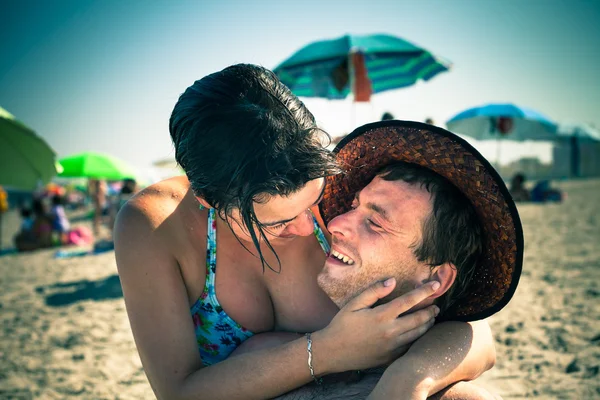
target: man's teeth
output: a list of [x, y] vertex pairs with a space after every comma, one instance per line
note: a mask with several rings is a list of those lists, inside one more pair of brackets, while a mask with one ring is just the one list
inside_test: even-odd
[[353, 260], [347, 256], [340, 253], [334, 250], [332, 250], [331, 253], [333, 256], [340, 260], [349, 265], [353, 265], [354, 264], [354, 260]]

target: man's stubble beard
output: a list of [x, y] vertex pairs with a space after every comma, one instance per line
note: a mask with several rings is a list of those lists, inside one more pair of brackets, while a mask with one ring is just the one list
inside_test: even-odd
[[340, 309], [366, 289], [378, 281], [383, 281], [391, 277], [396, 278], [396, 286], [390, 295], [378, 301], [379, 304], [388, 302], [416, 288], [415, 287], [412, 274], [416, 271], [414, 267], [412, 268], [404, 263], [395, 264], [395, 266], [389, 265], [381, 266], [361, 265], [358, 273], [352, 274], [348, 274], [342, 279], [333, 280], [327, 275], [322, 272], [318, 275], [318, 284], [321, 288]]

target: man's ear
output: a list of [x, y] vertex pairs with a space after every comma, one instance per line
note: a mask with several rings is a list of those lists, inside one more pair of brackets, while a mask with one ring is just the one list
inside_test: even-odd
[[448, 262], [436, 267], [433, 269], [429, 280], [434, 280], [440, 282], [440, 286], [438, 289], [430, 298], [436, 298], [441, 297], [444, 293], [450, 289], [456, 278], [457, 274], [457, 270], [454, 264]]

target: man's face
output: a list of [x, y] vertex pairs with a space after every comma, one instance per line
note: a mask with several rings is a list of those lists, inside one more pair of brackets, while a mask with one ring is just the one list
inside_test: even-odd
[[431, 194], [419, 186], [400, 181], [386, 181], [376, 176], [361, 192], [357, 193], [351, 210], [331, 220], [328, 227], [332, 235], [332, 250], [318, 279], [319, 285], [337, 305], [341, 308], [352, 298], [377, 281], [392, 277], [396, 278], [396, 288], [389, 298], [394, 298], [413, 289], [429, 278], [431, 271], [429, 266], [417, 260], [414, 253], [415, 248], [421, 243], [423, 223], [432, 211]]

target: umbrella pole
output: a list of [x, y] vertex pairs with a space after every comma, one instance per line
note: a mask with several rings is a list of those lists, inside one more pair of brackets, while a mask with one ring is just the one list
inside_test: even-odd
[[500, 166], [501, 148], [501, 140], [499, 139], [497, 139], [497, 145], [496, 158], [496, 162], [498, 170], [500, 170]]

